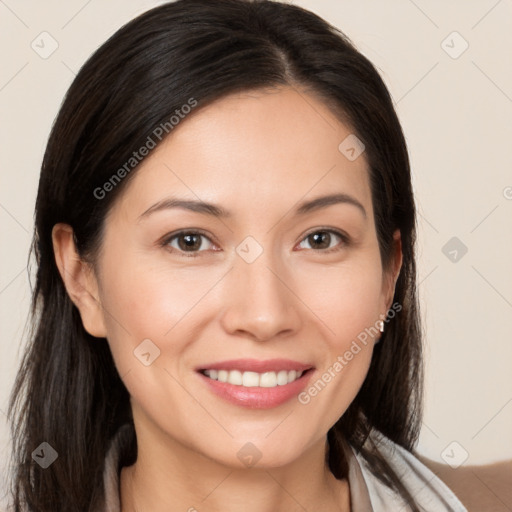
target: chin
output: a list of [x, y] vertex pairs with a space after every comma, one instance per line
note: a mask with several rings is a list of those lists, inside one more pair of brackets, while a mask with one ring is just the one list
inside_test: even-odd
[[[254, 436], [249, 440], [239, 440], [234, 441], [219, 454], [213, 454], [213, 459], [220, 463], [237, 469], [244, 468], [271, 469], [283, 467], [293, 462], [305, 453], [304, 443], [298, 441], [292, 444], [289, 440], [285, 442], [277, 437], [273, 440], [264, 437], [260, 438]], [[233, 453], [236, 457], [231, 457]]]

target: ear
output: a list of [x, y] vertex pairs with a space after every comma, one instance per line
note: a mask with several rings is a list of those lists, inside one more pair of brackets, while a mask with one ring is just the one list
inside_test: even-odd
[[393, 235], [391, 260], [389, 268], [384, 272], [383, 279], [383, 289], [384, 305], [385, 309], [384, 314], [391, 308], [397, 280], [401, 269], [403, 256], [402, 255], [402, 251], [401, 234], [399, 230], [396, 230]]
[[54, 226], [52, 232], [53, 247], [56, 263], [68, 294], [80, 313], [83, 325], [86, 331], [93, 336], [102, 338], [106, 337], [106, 331], [103, 310], [99, 297], [97, 280], [91, 265], [83, 261], [78, 254], [75, 245], [73, 229], [67, 224], [59, 223]]

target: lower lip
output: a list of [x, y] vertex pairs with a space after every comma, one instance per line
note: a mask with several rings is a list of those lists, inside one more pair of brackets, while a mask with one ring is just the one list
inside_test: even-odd
[[313, 369], [304, 372], [302, 376], [291, 383], [270, 388], [260, 387], [246, 387], [232, 384], [211, 379], [199, 372], [199, 376], [203, 379], [213, 392], [227, 401], [236, 405], [251, 409], [269, 409], [280, 405], [287, 402], [298, 395], [306, 386], [313, 372]]

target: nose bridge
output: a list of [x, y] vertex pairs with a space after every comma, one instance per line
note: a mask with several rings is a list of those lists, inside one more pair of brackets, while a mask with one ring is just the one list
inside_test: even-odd
[[273, 251], [271, 247], [265, 247], [252, 237], [248, 237], [237, 246], [233, 269], [230, 273], [228, 307], [223, 317], [224, 327], [232, 333], [236, 331], [243, 331], [258, 339], [268, 339], [284, 331], [292, 331], [298, 329], [300, 322], [300, 315], [297, 309], [298, 304], [286, 283], [291, 279], [279, 258], [279, 251]]

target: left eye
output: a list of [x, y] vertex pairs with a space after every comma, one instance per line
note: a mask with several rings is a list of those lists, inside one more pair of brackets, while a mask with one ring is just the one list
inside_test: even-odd
[[[314, 250], [320, 250], [324, 252], [331, 252], [332, 250], [336, 250], [341, 249], [341, 247], [337, 247], [336, 240], [343, 242], [347, 242], [347, 237], [335, 231], [331, 230], [318, 230], [307, 235], [299, 245], [300, 248], [306, 242], [310, 243], [310, 248]], [[334, 242], [334, 245], [331, 244]]]

